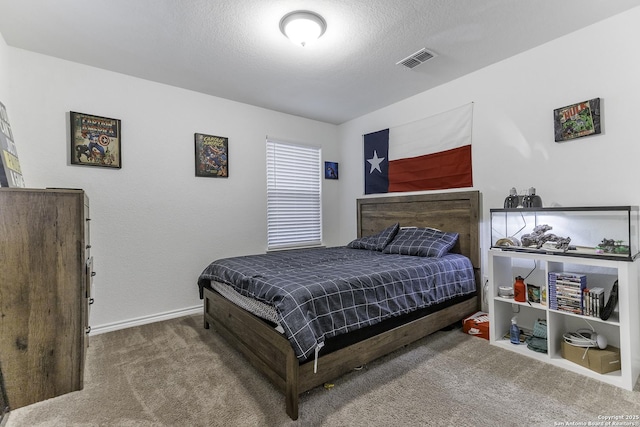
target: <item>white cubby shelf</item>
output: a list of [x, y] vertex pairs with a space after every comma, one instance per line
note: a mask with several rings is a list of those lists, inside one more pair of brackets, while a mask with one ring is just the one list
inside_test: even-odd
[[[512, 251], [493, 248], [488, 251], [490, 338], [491, 344], [601, 381], [628, 390], [633, 389], [640, 374], [640, 297], [638, 279], [638, 262], [634, 261], [572, 257], [563, 255]], [[605, 303], [608, 298], [614, 282], [618, 280], [618, 305], [610, 317], [606, 320], [595, 317], [566, 312], [549, 308], [549, 272], [566, 272], [587, 274], [587, 287], [597, 286], [605, 288]], [[579, 329], [592, 329], [606, 337], [609, 344], [620, 349], [621, 370], [605, 374], [600, 374], [563, 358], [561, 354], [563, 334]], [[519, 327], [532, 330], [536, 319], [545, 319], [547, 326], [547, 353], [536, 352], [523, 345], [513, 345], [507, 337], [513, 316], [517, 316]], [[516, 276], [528, 277], [525, 282], [547, 290], [547, 304], [515, 302], [512, 298], [498, 297], [499, 286], [512, 286]]]

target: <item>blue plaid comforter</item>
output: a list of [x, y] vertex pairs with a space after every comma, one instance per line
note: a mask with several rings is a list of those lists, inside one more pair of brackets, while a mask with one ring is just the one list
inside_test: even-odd
[[291, 343], [298, 359], [305, 360], [330, 337], [375, 324], [391, 317], [407, 313], [460, 296], [472, 293], [476, 290], [473, 267], [469, 259], [459, 254], [449, 254], [439, 258], [386, 254], [376, 251], [338, 247], [332, 248], [294, 250], [222, 259], [212, 262], [201, 274], [198, 281], [200, 289], [212, 280], [231, 285], [242, 295], [254, 298], [275, 307], [286, 336]]

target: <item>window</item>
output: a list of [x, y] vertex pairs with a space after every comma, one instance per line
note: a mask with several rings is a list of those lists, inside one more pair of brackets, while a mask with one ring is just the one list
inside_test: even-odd
[[321, 173], [320, 148], [293, 144], [267, 139], [267, 225], [268, 239], [267, 246], [269, 250], [306, 246], [320, 246], [322, 241], [321, 200]]

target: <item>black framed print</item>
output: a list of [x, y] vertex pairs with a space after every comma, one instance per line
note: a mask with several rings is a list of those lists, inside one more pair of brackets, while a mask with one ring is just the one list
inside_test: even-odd
[[121, 150], [121, 120], [115, 119], [81, 113], [75, 112], [70, 112], [71, 163], [73, 165], [99, 166], [118, 169], [122, 167]]
[[195, 177], [229, 177], [228, 160], [228, 138], [198, 133], [194, 133], [195, 147]]
[[601, 133], [601, 109], [600, 98], [595, 98], [590, 100], [581, 102], [560, 108], [554, 110], [554, 124], [555, 142], [563, 142], [565, 141]]
[[325, 161], [325, 168], [324, 166], [325, 174], [325, 179], [338, 179], [338, 163], [336, 162], [331, 162]]

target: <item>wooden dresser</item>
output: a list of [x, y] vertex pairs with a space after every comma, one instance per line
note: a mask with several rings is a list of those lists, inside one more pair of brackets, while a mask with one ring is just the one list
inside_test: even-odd
[[63, 394], [82, 389], [86, 348], [88, 344], [88, 307], [91, 300], [92, 261], [89, 240], [89, 201], [83, 190], [0, 188], [0, 359], [10, 410]]

